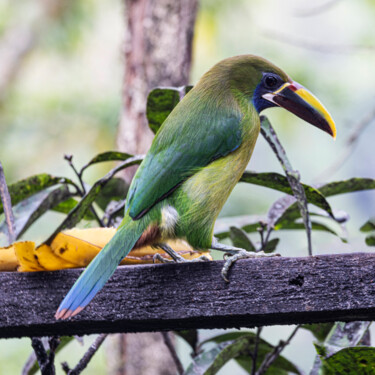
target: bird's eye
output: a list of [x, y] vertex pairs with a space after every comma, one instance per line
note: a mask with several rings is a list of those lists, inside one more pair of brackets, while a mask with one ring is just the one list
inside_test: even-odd
[[272, 75], [268, 75], [266, 76], [265, 77], [265, 81], [264, 79], [265, 85], [269, 88], [273, 88], [277, 86], [278, 81], [276, 77]]

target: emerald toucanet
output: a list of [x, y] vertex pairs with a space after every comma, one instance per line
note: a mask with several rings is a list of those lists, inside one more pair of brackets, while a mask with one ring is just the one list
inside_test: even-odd
[[128, 193], [124, 218], [115, 235], [83, 272], [56, 311], [56, 319], [66, 319], [79, 313], [92, 299], [112, 275], [121, 260], [134, 248], [149, 244], [168, 250], [164, 244], [166, 240], [174, 238], [184, 239], [195, 249], [204, 250], [215, 249], [251, 257], [259, 255], [218, 243], [213, 236], [214, 223], [230, 193], [241, 177], [249, 161], [260, 131], [260, 112], [269, 107], [280, 106], [335, 137], [336, 131], [334, 123], [328, 112], [316, 98], [302, 86], [290, 79], [288, 75], [265, 59], [251, 55], [243, 55], [223, 60], [209, 70], [175, 108], [165, 121], [156, 135], [150, 149], [135, 175]]

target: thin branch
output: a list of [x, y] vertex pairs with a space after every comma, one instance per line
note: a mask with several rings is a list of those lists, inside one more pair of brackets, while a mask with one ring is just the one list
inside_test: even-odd
[[288, 345], [295, 335], [300, 327], [300, 325], [297, 325], [290, 335], [286, 341], [280, 341], [278, 345], [274, 348], [274, 350], [266, 355], [265, 358], [262, 363], [255, 375], [259, 375], [264, 374], [267, 370], [272, 364], [280, 355], [284, 348]]
[[[84, 182], [82, 178], [82, 174], [76, 169], [73, 163], [73, 155], [64, 155], [64, 158], [72, 169], [76, 175], [80, 183], [82, 189], [78, 189], [79, 192], [82, 198], [86, 193], [86, 188]], [[89, 208], [91, 212], [100, 226], [103, 227], [105, 226], [103, 222], [92, 205], [90, 205]]]
[[261, 115], [261, 132], [263, 136], [269, 144], [280, 162], [285, 172], [288, 182], [297, 201], [306, 231], [309, 255], [312, 256], [312, 243], [311, 236], [312, 226], [308, 209], [306, 195], [303, 187], [300, 182], [300, 177], [299, 172], [293, 169], [284, 149], [273, 128], [267, 117]]
[[15, 221], [13, 213], [11, 199], [8, 188], [6, 183], [4, 171], [0, 161], [0, 195], [3, 206], [3, 208], [8, 230], [8, 239], [9, 245], [15, 241], [16, 237], [16, 232]]
[[265, 229], [267, 225], [265, 222], [261, 221], [259, 223], [260, 226], [257, 229], [258, 232], [260, 236], [261, 244], [260, 250], [264, 250], [265, 247], [267, 243], [269, 235], [268, 237], [266, 233], [266, 238], [265, 240], [264, 233]]
[[343, 0], [330, 0], [325, 3], [310, 9], [306, 10], [300, 10], [295, 13], [296, 16], [301, 17], [307, 17], [319, 15], [327, 11], [335, 6], [340, 2]]
[[28, 358], [22, 370], [21, 375], [29, 375], [29, 374], [31, 370], [34, 366], [35, 365], [35, 361], [37, 361], [37, 357], [36, 356], [35, 351], [33, 351]]
[[252, 358], [252, 366], [251, 375], [255, 375], [256, 373], [256, 363], [257, 361], [259, 344], [261, 331], [262, 331], [263, 327], [262, 326], [257, 328], [254, 351]]
[[184, 370], [181, 362], [177, 354], [174, 346], [172, 342], [168, 332], [161, 332], [164, 342], [168, 349], [176, 366], [179, 375], [182, 375], [184, 372]]
[[103, 217], [103, 220], [106, 226], [113, 226], [113, 222], [116, 215], [123, 211], [126, 203], [126, 198], [122, 200], [117, 202], [113, 202], [113, 200], [106, 208], [106, 210]]
[[64, 371], [65, 371], [67, 375], [78, 375], [85, 369], [92, 358], [98, 350], [108, 335], [106, 334], [100, 334], [91, 345], [87, 351], [74, 369], [70, 369], [67, 363], [66, 362], [62, 363], [62, 367]]
[[275, 41], [301, 48], [306, 49], [325, 54], [329, 53], [334, 54], [350, 54], [354, 52], [375, 52], [375, 45], [367, 45], [331, 45], [323, 44], [312, 41], [307, 40], [289, 35], [280, 33], [280, 31], [268, 30], [262, 30], [263, 37], [264, 36]]
[[82, 177], [75, 167], [72, 160], [73, 160], [73, 155], [66, 155], [68, 154], [64, 155], [64, 159], [68, 162], [69, 165], [72, 169], [75, 175], [77, 176], [81, 186], [81, 188], [79, 188], [79, 192], [81, 196], [84, 196], [86, 192], [86, 190]]

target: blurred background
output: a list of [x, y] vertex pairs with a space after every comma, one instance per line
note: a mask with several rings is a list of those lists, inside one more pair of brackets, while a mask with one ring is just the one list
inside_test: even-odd
[[[68, 0], [57, 2], [50, 0], [24, 0], [20, 2], [0, 0], [0, 157], [8, 183], [39, 173], [74, 177], [63, 156], [72, 153], [76, 165], [80, 167], [98, 153], [116, 149], [116, 136], [122, 110], [124, 64], [125, 6], [121, 0]], [[196, 83], [200, 76], [219, 60], [234, 55], [250, 53], [265, 57], [286, 71], [290, 76], [313, 92], [329, 110], [336, 122], [338, 133], [336, 143], [329, 136], [283, 110], [271, 109], [266, 111], [285, 148], [294, 168], [300, 171], [303, 182], [311, 184], [355, 177], [375, 177], [374, 141], [375, 137], [375, 83], [374, 64], [375, 53], [375, 0], [321, 0], [317, 1], [283, 0], [200, 0], [194, 32], [192, 65], [190, 84]], [[314, 254], [370, 250], [358, 229], [370, 216], [374, 216], [375, 195], [372, 191], [333, 197], [330, 201], [334, 208], [348, 212], [351, 218], [346, 227], [349, 243], [345, 244], [331, 234], [313, 233]], [[251, 214], [265, 214], [281, 193], [247, 184], [239, 184], [225, 205], [221, 217]], [[0, 341], [0, 374], [18, 374], [31, 350], [29, 339]], [[306, 371], [311, 367], [315, 353], [310, 333], [300, 331], [283, 354]], [[248, 170], [281, 172], [280, 165], [264, 140], [260, 137]], [[304, 233], [291, 231], [280, 235], [282, 241], [278, 250], [283, 256], [306, 256], [307, 248]], [[51, 213], [43, 217], [23, 237], [40, 242], [61, 219], [62, 215]], [[105, 374], [108, 358], [104, 346], [90, 363], [88, 374]], [[263, 337], [275, 344], [286, 337], [291, 327], [265, 328]], [[73, 366], [86, 350], [75, 343], [62, 351], [58, 358], [68, 359]], [[89, 169], [87, 182], [92, 183], [110, 169], [109, 163]], [[178, 340], [178, 348], [185, 364], [189, 363], [188, 347]], [[219, 374], [242, 373], [236, 365], [227, 364]], [[86, 348], [93, 338], [85, 338]], [[212, 335], [211, 330], [201, 334]]]

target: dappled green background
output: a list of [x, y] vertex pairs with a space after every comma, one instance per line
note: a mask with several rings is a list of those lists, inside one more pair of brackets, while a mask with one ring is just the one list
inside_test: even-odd
[[[191, 83], [195, 83], [204, 72], [222, 58], [243, 53], [253, 53], [269, 59], [318, 96], [330, 111], [337, 123], [338, 134], [336, 143], [322, 132], [280, 109], [271, 109], [266, 112], [276, 129], [294, 167], [300, 171], [304, 182], [313, 183], [353, 177], [375, 177], [374, 139], [375, 129], [372, 122], [365, 128], [350, 156], [342, 166], [323, 174], [348, 148], [347, 139], [362, 119], [375, 109], [375, 76], [373, 72], [375, 53], [375, 2], [371, 0], [348, 1], [248, 0], [201, 0], [194, 41], [194, 60]], [[19, 43], [32, 36], [32, 46], [7, 85], [0, 76], [0, 155], [9, 183], [40, 172], [74, 177], [62, 155], [72, 154], [79, 167], [97, 153], [115, 148], [115, 139], [121, 104], [123, 52], [122, 45], [124, 31], [123, 14], [125, 10], [120, 0], [65, 0], [60, 7], [46, 10], [47, 1], [24, 0], [20, 2], [0, 0], [0, 70], [11, 53], [9, 41], [12, 36]], [[347, 226], [349, 241], [347, 246], [330, 234], [314, 233], [313, 240], [315, 253], [369, 251], [358, 229], [374, 212], [375, 195], [372, 191], [331, 198], [332, 206], [350, 212], [351, 219]], [[281, 195], [276, 192], [244, 183], [237, 187], [225, 206], [221, 216], [266, 213], [271, 203]], [[29, 339], [0, 341], [0, 374], [18, 373], [30, 350]], [[285, 350], [285, 355], [307, 371], [312, 364], [314, 351], [309, 333], [299, 331], [291, 346]], [[280, 166], [264, 141], [260, 137], [249, 167], [258, 171], [281, 171]], [[279, 251], [284, 255], [304, 256], [307, 252], [304, 233], [289, 232], [283, 235]], [[43, 218], [23, 236], [29, 239], [42, 240], [63, 217], [52, 212]], [[287, 336], [290, 327], [266, 328], [264, 337], [274, 343]], [[102, 348], [91, 365], [90, 374], [102, 374], [106, 364]], [[83, 350], [69, 347], [61, 352], [60, 358], [69, 359], [70, 365], [76, 363]], [[110, 166], [100, 165], [89, 170], [87, 182], [91, 183], [104, 174]], [[186, 354], [185, 365], [190, 360]], [[187, 351], [181, 342], [182, 351]]]

